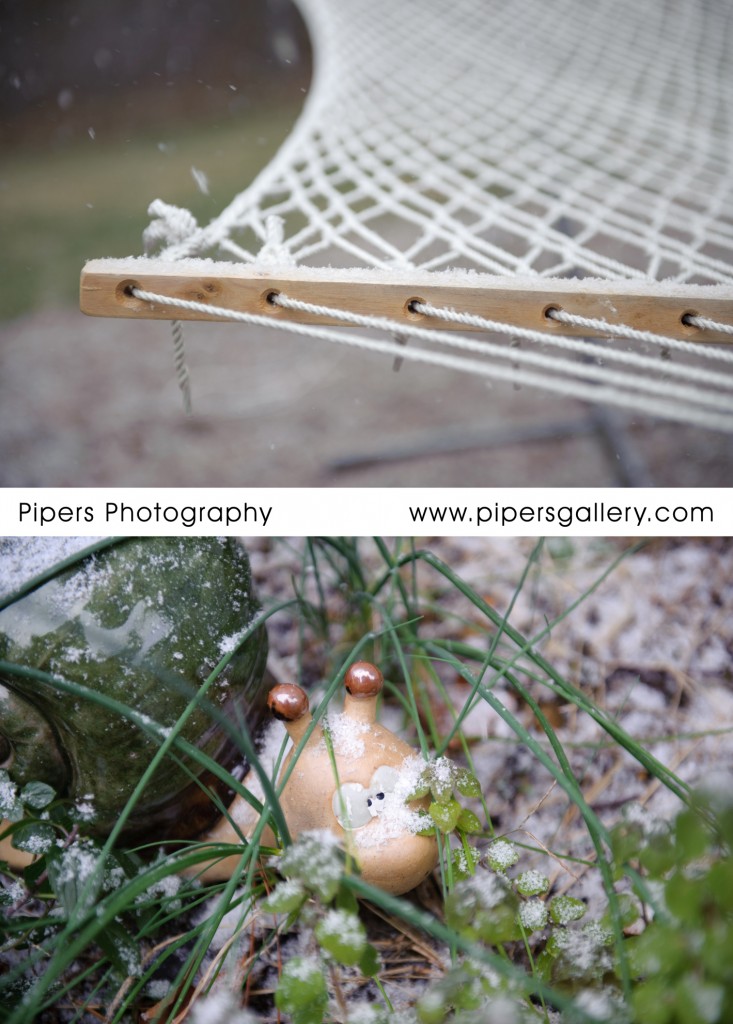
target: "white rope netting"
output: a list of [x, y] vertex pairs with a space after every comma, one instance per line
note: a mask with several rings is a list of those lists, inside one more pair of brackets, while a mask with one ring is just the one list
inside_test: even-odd
[[[733, 6], [726, 0], [384, 0], [300, 0], [314, 50], [314, 77], [300, 121], [272, 163], [210, 224], [200, 227], [189, 213], [155, 201], [145, 242], [165, 259], [206, 256], [277, 268], [292, 266], [357, 267], [428, 272], [461, 269], [494, 275], [668, 282], [670, 289], [684, 285], [733, 285]], [[647, 360], [643, 375], [658, 371], [664, 385], [671, 351], [662, 338], [656, 353], [645, 338], [614, 328], [625, 339], [607, 344], [627, 352], [634, 348]], [[720, 389], [731, 389], [726, 344], [706, 348]], [[491, 323], [491, 333], [513, 339], [517, 331]], [[714, 425], [732, 429], [730, 405]], [[666, 399], [679, 410], [685, 404], [671, 390]], [[709, 395], [710, 381], [687, 381]], [[577, 354], [576, 363], [596, 356], [587, 350]], [[677, 361], [688, 357], [679, 347], [671, 356]], [[375, 316], [374, 329], [390, 332]]]

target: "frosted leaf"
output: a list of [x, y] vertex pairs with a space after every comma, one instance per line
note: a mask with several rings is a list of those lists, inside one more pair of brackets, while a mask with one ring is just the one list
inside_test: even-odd
[[22, 816], [22, 807], [18, 798], [18, 793], [17, 786], [11, 781], [7, 772], [3, 771], [0, 774], [0, 817], [4, 818], [11, 821], [18, 821]]
[[289, 913], [298, 909], [305, 900], [307, 895], [303, 883], [298, 879], [286, 879], [276, 885], [272, 892], [262, 904], [262, 910], [274, 914]]
[[483, 873], [461, 883], [454, 891], [461, 897], [474, 903], [483, 910], [493, 910], [506, 901], [511, 892], [505, 879], [496, 875]]
[[18, 879], [12, 882], [0, 882], [0, 905], [11, 905], [20, 902], [25, 899], [27, 892], [24, 886]]
[[324, 917], [317, 925], [315, 929], [316, 938], [323, 949], [337, 961], [348, 966], [357, 966], [367, 945], [366, 930], [356, 914], [343, 909], [333, 909], [328, 911]]
[[471, 877], [480, 861], [480, 854], [474, 849], [470, 847], [466, 848], [462, 847], [453, 851], [451, 857], [454, 871], [459, 879], [463, 879]]
[[74, 806], [74, 815], [78, 820], [86, 823], [94, 821], [95, 815], [95, 808], [92, 794], [88, 794], [76, 802]]
[[592, 1019], [607, 1024], [613, 1023], [624, 1024], [628, 1021], [628, 1010], [621, 999], [611, 991], [587, 988], [579, 993], [575, 1001], [575, 1006], [580, 1009]]
[[98, 855], [94, 849], [82, 843], [75, 843], [68, 847], [64, 852], [59, 863], [56, 879], [56, 884], [63, 885], [69, 883], [84, 884], [94, 873], [98, 863]]
[[133, 941], [130, 937], [125, 935], [124, 938], [119, 938], [114, 944], [114, 948], [116, 957], [123, 970], [128, 977], [137, 977], [141, 972], [142, 967], [139, 947]]
[[34, 822], [27, 825], [22, 825], [13, 835], [12, 846], [35, 856], [41, 856], [51, 850], [54, 845], [56, 837], [53, 827], [43, 822]]
[[519, 892], [526, 896], [536, 896], [546, 892], [549, 887], [549, 879], [538, 871], [534, 870], [526, 870], [519, 875], [515, 881], [516, 886]]
[[479, 938], [491, 944], [501, 943], [519, 937], [517, 918], [519, 900], [504, 875], [481, 872], [471, 878], [458, 882], [446, 902], [447, 918], [450, 924], [471, 938]]
[[515, 845], [509, 841], [500, 839], [493, 842], [489, 847], [487, 851], [487, 860], [491, 868], [496, 872], [504, 873], [519, 860], [519, 853]]
[[329, 830], [311, 830], [302, 833], [295, 842], [282, 855], [278, 864], [279, 871], [288, 878], [297, 879], [310, 891], [317, 893], [324, 901], [329, 902], [336, 894], [343, 872], [343, 856], [336, 837]]
[[321, 1020], [328, 1002], [328, 992], [321, 962], [311, 957], [295, 957], [285, 963], [275, 997], [276, 1006], [280, 1009], [292, 1014], [302, 1020], [306, 1019], [301, 1011], [308, 1008], [310, 1021]]
[[547, 908], [543, 901], [537, 898], [533, 898], [520, 905], [519, 916], [522, 926], [527, 932], [531, 932], [539, 930], [547, 924], [548, 918], [548, 913]]
[[554, 955], [561, 955], [566, 973], [569, 977], [602, 979], [614, 966], [613, 950], [609, 948], [612, 943], [612, 932], [596, 921], [591, 921], [579, 929], [555, 929], [548, 945]]
[[586, 912], [586, 905], [580, 900], [567, 895], [562, 895], [553, 898], [550, 902], [550, 913], [553, 921], [563, 926], [581, 918]]

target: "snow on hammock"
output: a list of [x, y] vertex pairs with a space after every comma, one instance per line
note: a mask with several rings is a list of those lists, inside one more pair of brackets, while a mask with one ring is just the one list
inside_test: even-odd
[[[300, 120], [272, 163], [212, 222], [200, 227], [189, 212], [155, 199], [144, 243], [151, 257], [91, 261], [82, 274], [82, 309], [90, 314], [178, 319], [235, 319], [482, 375], [726, 431], [733, 426], [733, 235], [733, 9], [728, 0], [453, 0], [299, 0], [312, 39], [315, 75]], [[179, 374], [186, 383], [179, 331]]]

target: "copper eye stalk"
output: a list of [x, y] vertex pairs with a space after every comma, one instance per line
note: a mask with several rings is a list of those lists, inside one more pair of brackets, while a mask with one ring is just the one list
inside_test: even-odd
[[299, 685], [286, 683], [277, 685], [268, 693], [267, 703], [268, 707], [275, 718], [281, 721], [288, 722], [296, 721], [304, 716], [310, 710], [307, 695]]
[[344, 680], [345, 689], [353, 697], [358, 699], [375, 697], [381, 692], [384, 681], [381, 671], [371, 663], [364, 661], [360, 661], [351, 665], [347, 671]]

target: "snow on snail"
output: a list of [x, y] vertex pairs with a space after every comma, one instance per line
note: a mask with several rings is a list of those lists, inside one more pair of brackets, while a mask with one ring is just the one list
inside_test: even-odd
[[[305, 692], [295, 684], [280, 684], [271, 690], [267, 701], [274, 716], [283, 722], [294, 745], [283, 765], [279, 779], [287, 778], [279, 799], [291, 836], [295, 839], [303, 832], [324, 829], [337, 836], [357, 861], [365, 881], [393, 894], [405, 893], [420, 883], [437, 864], [437, 845], [435, 837], [417, 834], [424, 824], [418, 811], [427, 805], [425, 800], [412, 801], [408, 799], [426, 762], [409, 745], [376, 721], [376, 702], [384, 681], [379, 669], [367, 662], [356, 662], [346, 671], [343, 713], [329, 716], [328, 727], [336, 771], [335, 776], [322, 726], [318, 722], [287, 776], [296, 749], [312, 721]], [[225, 816], [204, 838], [209, 841], [239, 843], [238, 832], [250, 836], [258, 820], [248, 803], [237, 796]], [[240, 859], [235, 856], [210, 863], [202, 876], [210, 880], [227, 878]], [[267, 832], [262, 838], [264, 844], [275, 840]]]

